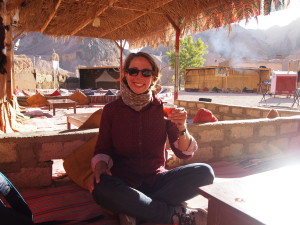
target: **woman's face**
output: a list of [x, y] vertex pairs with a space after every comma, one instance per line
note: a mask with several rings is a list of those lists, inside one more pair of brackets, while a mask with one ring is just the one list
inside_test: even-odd
[[[141, 72], [140, 73], [139, 71], [137, 76], [131, 76], [127, 73], [129, 72], [125, 72], [125, 76], [128, 84], [130, 88], [134, 93], [139, 94], [143, 93], [149, 90], [150, 86], [151, 85], [153, 81], [153, 77], [152, 75], [148, 77], [144, 77]], [[146, 70], [152, 70], [152, 67], [148, 60], [143, 57], [135, 57], [131, 62], [129, 66], [129, 70], [130, 69]]]

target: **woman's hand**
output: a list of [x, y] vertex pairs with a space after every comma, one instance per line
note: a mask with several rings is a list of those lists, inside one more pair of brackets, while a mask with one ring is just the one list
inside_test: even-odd
[[185, 109], [181, 107], [179, 108], [173, 109], [171, 113], [168, 116], [168, 120], [176, 124], [179, 130], [184, 130], [186, 127], [187, 113]]
[[96, 183], [100, 183], [100, 177], [102, 174], [106, 174], [111, 175], [111, 173], [106, 162], [102, 161], [99, 161], [96, 165], [94, 171], [94, 172], [89, 181], [88, 187], [89, 185], [89, 190], [91, 193], [94, 189], [94, 181], [96, 181]]

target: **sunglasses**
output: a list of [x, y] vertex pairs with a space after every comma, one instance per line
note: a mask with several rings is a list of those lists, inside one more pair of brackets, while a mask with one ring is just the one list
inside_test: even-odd
[[141, 72], [143, 77], [149, 77], [153, 75], [153, 71], [148, 69], [139, 70], [134, 68], [128, 68], [126, 72], [131, 76], [136, 76], [140, 73], [138, 72]]

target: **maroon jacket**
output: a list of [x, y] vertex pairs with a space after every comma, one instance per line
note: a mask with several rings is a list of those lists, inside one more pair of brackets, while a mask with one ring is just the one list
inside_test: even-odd
[[186, 159], [192, 157], [182, 153], [181, 151], [175, 148], [173, 144], [178, 138], [178, 130], [175, 124], [165, 119], [161, 100], [154, 96], [151, 103], [138, 112], [123, 103], [121, 98], [106, 105], [103, 111], [100, 128], [100, 134], [95, 149], [95, 154], [105, 154], [110, 156], [113, 161], [113, 166], [111, 170], [113, 176], [119, 177], [134, 187], [137, 187], [144, 183], [151, 185], [159, 174], [165, 171], [165, 153], [167, 134], [170, 141], [170, 146], [177, 157]]

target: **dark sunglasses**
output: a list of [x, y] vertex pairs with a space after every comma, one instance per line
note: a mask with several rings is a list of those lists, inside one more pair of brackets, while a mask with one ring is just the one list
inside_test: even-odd
[[127, 72], [130, 76], [136, 76], [140, 73], [138, 72], [141, 72], [143, 77], [149, 77], [153, 75], [153, 71], [148, 69], [139, 70], [134, 68], [129, 68], [128, 67]]

